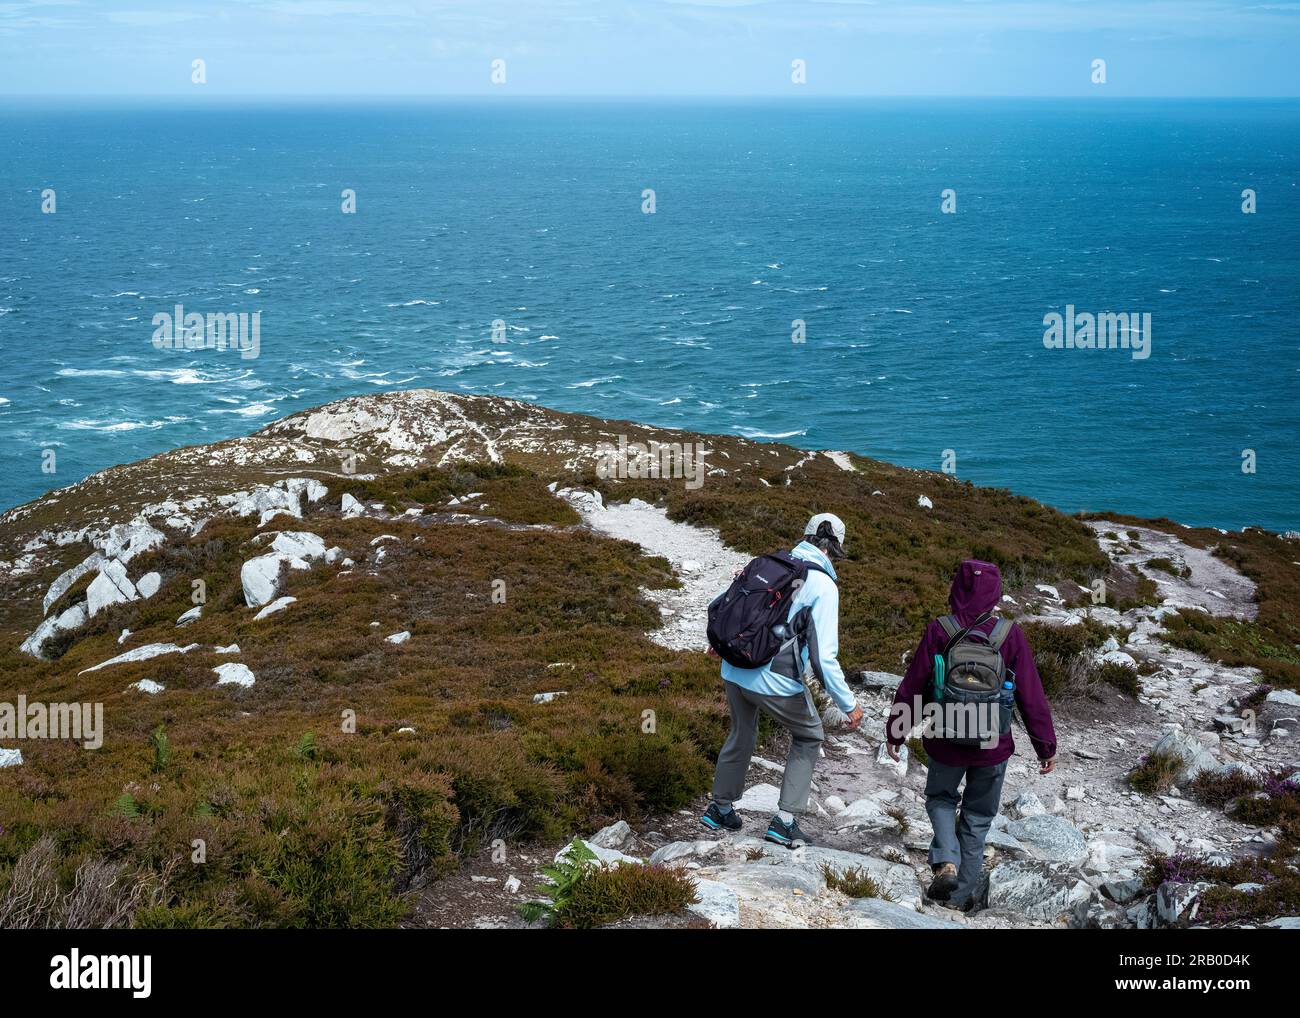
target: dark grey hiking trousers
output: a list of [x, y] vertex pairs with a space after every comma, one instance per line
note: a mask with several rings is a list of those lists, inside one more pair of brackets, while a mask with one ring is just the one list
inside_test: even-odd
[[731, 719], [731, 730], [718, 756], [713, 793], [714, 801], [728, 807], [743, 795], [745, 778], [756, 743], [759, 712], [764, 712], [789, 731], [792, 741], [784, 772], [778, 808], [794, 814], [806, 812], [814, 769], [824, 737], [823, 727], [809, 691], [794, 696], [773, 696], [754, 693], [734, 683], [724, 681]]
[[[926, 784], [926, 807], [933, 827], [933, 838], [929, 852], [929, 860], [932, 866], [950, 862], [958, 867], [958, 885], [949, 900], [955, 904], [965, 903], [975, 891], [982, 873], [984, 847], [989, 828], [1000, 807], [1000, 797], [1008, 761], [988, 767], [958, 767], [946, 765], [931, 759]], [[964, 776], [965, 788], [960, 797], [958, 790]]]

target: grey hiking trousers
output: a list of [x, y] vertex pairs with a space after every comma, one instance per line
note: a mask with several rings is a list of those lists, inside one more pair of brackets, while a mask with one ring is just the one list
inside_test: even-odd
[[[949, 898], [952, 904], [963, 904], [974, 894], [982, 873], [985, 842], [989, 828], [1000, 807], [1000, 797], [1008, 761], [986, 767], [961, 767], [946, 765], [931, 759], [926, 784], [926, 808], [932, 824], [933, 838], [929, 852], [929, 861], [933, 867], [946, 862], [958, 866], [958, 885]], [[958, 789], [964, 776], [965, 788], [959, 798]]]
[[792, 741], [784, 772], [778, 809], [795, 814], [806, 812], [814, 769], [824, 737], [823, 727], [809, 691], [790, 696], [773, 696], [754, 693], [734, 683], [724, 681], [732, 728], [718, 756], [712, 797], [720, 806], [730, 806], [743, 795], [745, 778], [756, 743], [759, 713], [763, 712], [789, 731]]

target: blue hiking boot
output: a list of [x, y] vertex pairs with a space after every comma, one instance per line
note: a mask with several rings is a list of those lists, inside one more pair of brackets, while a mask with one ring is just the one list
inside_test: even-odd
[[732, 831], [741, 830], [742, 822], [737, 812], [734, 808], [725, 813], [721, 810], [716, 802], [711, 802], [707, 810], [700, 818], [702, 824], [712, 830], [726, 829]]
[[799, 827], [797, 818], [787, 825], [778, 816], [773, 816], [763, 840], [789, 848], [812, 846], [814, 842]]

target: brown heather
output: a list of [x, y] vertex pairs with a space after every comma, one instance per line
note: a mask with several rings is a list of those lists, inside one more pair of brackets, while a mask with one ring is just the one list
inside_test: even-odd
[[[93, 914], [143, 926], [390, 926], [402, 921], [410, 891], [437, 880], [498, 838], [512, 846], [563, 839], [616, 817], [634, 819], [682, 807], [705, 790], [727, 724], [715, 662], [699, 652], [670, 652], [647, 639], [659, 615], [642, 590], [677, 584], [666, 562], [585, 530], [545, 486], [551, 481], [600, 487], [607, 499], [661, 501], [674, 519], [717, 528], [728, 543], [752, 553], [790, 545], [811, 512], [836, 511], [850, 528], [850, 558], [842, 566], [842, 660], [846, 667], [898, 670], [925, 622], [944, 610], [951, 569], [966, 556], [997, 561], [1011, 590], [1107, 575], [1108, 564], [1085, 525], [1024, 497], [855, 457], [856, 473], [789, 447], [709, 436], [709, 468], [726, 468], [693, 492], [678, 481], [597, 481], [591, 470], [574, 473], [554, 450], [567, 440], [589, 450], [613, 432], [637, 441], [664, 434], [635, 425], [537, 411], [555, 425], [544, 446], [505, 452], [506, 464], [394, 470], [367, 454], [372, 481], [350, 480], [278, 455], [287, 421], [241, 442], [266, 453], [256, 466], [207, 466], [183, 450], [119, 468], [38, 505], [0, 535], [1, 559], [37, 531], [107, 516], [122, 520], [162, 493], [224, 492], [292, 474], [321, 477], [330, 497], [290, 528], [312, 530], [358, 563], [350, 572], [322, 564], [286, 578], [296, 604], [258, 623], [242, 601], [239, 566], [255, 552], [253, 521], [221, 519], [132, 563], [132, 575], [157, 568], [165, 584], [155, 598], [107, 609], [46, 663], [19, 654], [17, 645], [41, 619], [40, 598], [57, 574], [86, 555], [85, 545], [67, 548], [35, 576], [0, 580], [0, 700], [103, 701], [105, 744], [95, 752], [54, 740], [23, 743], [24, 764], [0, 771], [0, 915], [23, 893], [26, 925], [66, 923], [66, 913], [38, 904], [74, 888], [78, 872], [99, 874]], [[1299, 636], [1283, 605], [1300, 603], [1295, 572], [1275, 537], [1254, 533], [1214, 539], [1261, 585], [1260, 645], [1217, 630], [1210, 635], [1225, 655], [1290, 647]], [[492, 522], [343, 519], [335, 508], [345, 490], [400, 511], [414, 504], [442, 514], [449, 498], [480, 491]], [[133, 630], [128, 647], [150, 642], [200, 643], [200, 650], [78, 674], [118, 653], [121, 629]], [[484, 429], [506, 434], [519, 403], [462, 398]], [[213, 666], [244, 661], [258, 677], [252, 688], [216, 687]], [[196, 578], [206, 581], [209, 600], [200, 621], [177, 630]], [[124, 690], [142, 677], [164, 683], [166, 692], [154, 697]], [[370, 540], [395, 535], [377, 565]], [[206, 842], [206, 863], [190, 862], [194, 839]], [[238, 658], [213, 655], [213, 644], [240, 646]], [[533, 694], [557, 689], [569, 695], [534, 705]], [[506, 603], [492, 603], [495, 579], [506, 581]], [[641, 733], [645, 710], [655, 711], [656, 733]], [[402, 646], [382, 639], [401, 629], [413, 634]], [[341, 730], [346, 710], [356, 714], [356, 734]], [[1069, 679], [1068, 648], [1060, 648], [1062, 682]], [[428, 449], [426, 462], [437, 463], [449, 445]]]

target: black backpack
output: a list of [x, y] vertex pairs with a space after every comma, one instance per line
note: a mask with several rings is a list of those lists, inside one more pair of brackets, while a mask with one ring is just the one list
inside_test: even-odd
[[794, 634], [788, 631], [778, 634], [773, 627], [785, 627], [791, 602], [805, 581], [810, 569], [830, 575], [825, 569], [815, 563], [805, 561], [785, 552], [774, 552], [754, 559], [709, 606], [707, 635], [710, 645], [720, 657], [737, 667], [750, 669], [761, 667], [771, 662], [783, 645]]
[[1015, 691], [1015, 675], [1006, 665], [1000, 650], [1011, 629], [1011, 623], [999, 617], [989, 635], [976, 628], [993, 616], [985, 611], [969, 626], [963, 628], [953, 615], [939, 618], [948, 640], [941, 655], [937, 655], [934, 683], [934, 700], [943, 706], [941, 726], [933, 735], [956, 745], [967, 746], [987, 745], [1010, 730]]

